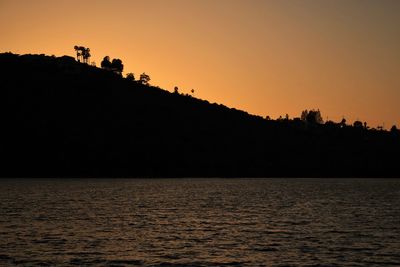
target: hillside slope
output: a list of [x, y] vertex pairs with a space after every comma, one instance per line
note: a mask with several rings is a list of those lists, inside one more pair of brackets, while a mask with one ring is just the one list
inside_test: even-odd
[[112, 72], [79, 63], [70, 57], [57, 58], [40, 55], [20, 55], [0, 54], [0, 76], [2, 108], [1, 142], [1, 165], [0, 176], [53, 177], [276, 177], [286, 176], [297, 177], [303, 176], [308, 177], [399, 176], [400, 170], [396, 159], [400, 148], [400, 139], [397, 134], [384, 131], [374, 131], [351, 127], [339, 127], [335, 125], [311, 125], [296, 121], [273, 121], [198, 99], [173, 93], [127, 80]]

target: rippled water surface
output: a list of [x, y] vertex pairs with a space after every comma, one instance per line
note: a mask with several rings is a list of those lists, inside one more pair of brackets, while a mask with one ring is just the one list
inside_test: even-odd
[[0, 183], [0, 266], [237, 266], [391, 266], [400, 264], [400, 180], [390, 179], [156, 179], [52, 179], [42, 180], [2, 179]]

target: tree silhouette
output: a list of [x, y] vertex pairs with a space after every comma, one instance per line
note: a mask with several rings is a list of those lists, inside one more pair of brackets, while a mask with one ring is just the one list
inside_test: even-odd
[[358, 128], [363, 128], [363, 123], [360, 121], [358, 120], [353, 123], [353, 127]]
[[151, 80], [149, 75], [145, 74], [147, 73], [142, 73], [140, 76], [139, 81], [141, 84], [148, 85], [150, 80]]
[[307, 116], [308, 114], [308, 110], [303, 110], [305, 111], [302, 111], [301, 115], [301, 119], [302, 121], [306, 121]]
[[317, 110], [309, 110], [311, 111], [304, 110], [301, 115], [301, 120], [302, 120], [310, 124], [323, 124], [323, 121], [321, 113], [319, 109]]
[[105, 56], [102, 61], [101, 63], [101, 67], [104, 69], [112, 71], [120, 75], [122, 75], [123, 70], [124, 66], [122, 63], [122, 60], [118, 59], [113, 59], [111, 62], [109, 56]]
[[88, 64], [91, 56], [90, 51], [90, 49], [88, 48], [84, 48], [83, 46], [82, 55], [83, 59], [83, 63], [84, 63]]
[[124, 65], [123, 65], [121, 60], [119, 59], [113, 59], [111, 63], [111, 67], [112, 71], [121, 75], [123, 71]]
[[179, 89], [176, 85], [174, 88], [174, 92], [175, 94], [179, 94]]
[[102, 61], [101, 64], [101, 68], [109, 70], [111, 69], [111, 62], [109, 56], [105, 56]]
[[340, 123], [340, 124], [342, 128], [346, 126], [346, 120], [347, 119], [343, 118]]
[[81, 62], [81, 55], [82, 57], [80, 47], [75, 45], [74, 48], [76, 52], [77, 56], [77, 61], [80, 62]]
[[127, 73], [126, 78], [126, 79], [131, 81], [135, 81], [135, 78], [133, 73]]
[[82, 46], [76, 46], [75, 44], [74, 48], [77, 54], [77, 61], [80, 62], [88, 64], [90, 57], [91, 57], [90, 50], [89, 48], [86, 48]]

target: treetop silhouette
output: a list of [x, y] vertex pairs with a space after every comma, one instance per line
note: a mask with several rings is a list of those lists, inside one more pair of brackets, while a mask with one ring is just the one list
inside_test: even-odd
[[82, 47], [84, 46], [79, 46], [75, 45], [74, 48], [76, 52], [77, 56], [77, 61], [80, 62], [87, 64], [88, 64], [91, 56], [90, 51], [90, 49], [88, 48]]
[[124, 66], [121, 59], [113, 59], [111, 62], [109, 56], [105, 56], [102, 61], [101, 64], [101, 68], [112, 71], [120, 75], [122, 75], [123, 70]]
[[[310, 110], [304, 110], [301, 115], [301, 120], [310, 124], [323, 124], [323, 121], [321, 113], [319, 109], [315, 110], [314, 109]], [[288, 116], [287, 117], [288, 119]]]
[[127, 73], [126, 75], [126, 79], [131, 81], [135, 81], [135, 78], [134, 73]]
[[151, 80], [149, 74], [148, 76], [145, 72], [141, 74], [139, 79], [139, 83], [140, 83], [144, 85], [149, 85], [149, 81]]

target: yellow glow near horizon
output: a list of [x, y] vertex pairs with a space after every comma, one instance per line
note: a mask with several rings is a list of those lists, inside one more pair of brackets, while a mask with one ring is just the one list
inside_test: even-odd
[[177, 85], [184, 94], [194, 88], [197, 97], [220, 103], [256, 114], [274, 118], [288, 114], [292, 117], [299, 116], [303, 109], [319, 108], [325, 118], [340, 121], [343, 115], [350, 123], [357, 119], [368, 122], [373, 126], [385, 124], [386, 128], [400, 123], [400, 59], [400, 1], [342, 0], [332, 1], [310, 0], [299, 1], [287, 0], [272, 1], [252, 0], [172, 0], [126, 1], [26, 0], [0, 0], [0, 52], [51, 54], [75, 56], [73, 45], [82, 45], [91, 48], [92, 58], [98, 65], [104, 56], [122, 59], [125, 66], [124, 73], [133, 72], [137, 78], [144, 71], [151, 76], [151, 83], [171, 91]]

